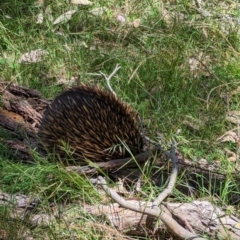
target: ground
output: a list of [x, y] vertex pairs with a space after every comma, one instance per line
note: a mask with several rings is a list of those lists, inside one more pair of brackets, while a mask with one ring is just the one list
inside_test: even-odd
[[[218, 205], [229, 206], [228, 195], [234, 184], [231, 173], [239, 169], [239, 124], [240, 72], [239, 68], [240, 58], [239, 32], [240, 28], [240, 5], [237, 0], [227, 1], [200, 1], [196, 0], [162, 1], [151, 0], [141, 1], [120, 0], [98, 1], [81, 1], [81, 4], [71, 4], [65, 0], [34, 0], [16, 1], [5, 0], [0, 2], [0, 80], [38, 90], [47, 98], [52, 98], [68, 87], [82, 82], [100, 85], [108, 89], [103, 73], [110, 76], [117, 64], [122, 67], [115, 73], [110, 82], [111, 86], [119, 97], [130, 104], [138, 111], [146, 126], [149, 137], [157, 141], [161, 138], [164, 146], [168, 146], [174, 136], [179, 151], [192, 161], [204, 161], [210, 164], [220, 164], [220, 171], [227, 174], [228, 180], [218, 199]], [[83, 202], [96, 203], [100, 201], [101, 197], [86, 179], [65, 172], [61, 166], [53, 162], [49, 163], [36, 155], [37, 164], [33, 166], [14, 162], [14, 156], [5, 145], [1, 143], [0, 182], [0, 190], [9, 193], [18, 193], [40, 197], [45, 200], [41, 211], [52, 212], [50, 204], [57, 203], [59, 213], [61, 216], [61, 208], [69, 207], [69, 203]], [[47, 230], [41, 227], [29, 228], [20, 221], [16, 223], [16, 231], [11, 231], [10, 207], [0, 207], [0, 221], [6, 224], [0, 231], [0, 238], [10, 232], [13, 239], [26, 239], [24, 233], [35, 239], [100, 239], [108, 231], [95, 224], [105, 223], [83, 213], [79, 219], [75, 218], [69, 222], [78, 220], [85, 227], [73, 228], [59, 220], [58, 225], [54, 223], [48, 226]], [[184, 202], [192, 200], [177, 191], [173, 193], [176, 200]], [[156, 192], [160, 190], [148, 181], [144, 190], [148, 195], [153, 188]], [[15, 138], [5, 131], [1, 131], [1, 139]], [[201, 189], [201, 198], [211, 195], [206, 189]], [[151, 176], [151, 169], [146, 169], [146, 180]], [[239, 210], [236, 205], [232, 211], [239, 215]], [[86, 238], [86, 231], [93, 233]]]

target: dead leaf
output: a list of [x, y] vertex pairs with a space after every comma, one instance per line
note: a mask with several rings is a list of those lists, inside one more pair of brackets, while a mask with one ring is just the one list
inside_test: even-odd
[[44, 19], [42, 12], [41, 14], [40, 12], [37, 16], [36, 24], [37, 23], [38, 24], [42, 24]]
[[236, 124], [240, 124], [240, 111], [230, 111], [227, 116], [226, 119], [230, 122]]
[[122, 23], [125, 23], [126, 21], [125, 17], [121, 15], [118, 15], [117, 18], [118, 21]]
[[172, 13], [171, 13], [164, 8], [163, 7], [161, 14], [162, 12], [162, 17], [166, 24], [169, 26], [173, 23], [173, 20]]
[[68, 11], [56, 18], [54, 22], [53, 21], [53, 25], [60, 24], [67, 22], [72, 18], [72, 15], [78, 10], [71, 10], [69, 11]]
[[234, 152], [233, 152], [226, 148], [222, 149], [225, 150], [223, 151], [227, 153], [229, 157], [227, 158], [229, 162], [234, 162], [238, 159], [238, 155]]
[[63, 77], [61, 79], [60, 77], [57, 81], [56, 85], [63, 85], [70, 86], [74, 85], [75, 82], [76, 84], [77, 78], [78, 77], [72, 77], [69, 79], [67, 79]]
[[229, 93], [232, 95], [239, 94], [240, 92], [240, 86], [238, 86], [237, 89], [234, 90]]
[[198, 131], [204, 126], [204, 124], [201, 120], [188, 115], [186, 115], [184, 120], [183, 123], [185, 125], [195, 130], [199, 130]]
[[87, 5], [92, 5], [92, 2], [87, 0], [70, 0], [70, 3], [73, 4]]
[[6, 230], [4, 229], [0, 229], [0, 239], [7, 239], [7, 235], [8, 235]]
[[192, 71], [197, 70], [199, 65], [199, 61], [194, 58], [190, 58], [189, 61], [190, 70]]
[[208, 34], [205, 28], [204, 29], [203, 27], [202, 32], [206, 39], [208, 39]]
[[107, 12], [105, 11], [109, 10], [105, 7], [97, 7], [99, 8], [95, 8], [89, 11], [92, 15], [97, 16], [101, 16], [105, 13]]
[[33, 63], [40, 62], [44, 56], [45, 56], [49, 53], [45, 50], [39, 49], [35, 49], [37, 50], [33, 50], [22, 55], [18, 61], [18, 63]]
[[234, 138], [234, 137], [228, 135], [226, 136], [222, 139], [221, 138], [221, 142], [231, 142], [235, 143], [236, 142]]
[[204, 168], [208, 166], [209, 164], [207, 160], [202, 158], [202, 160], [201, 158], [198, 162], [200, 165], [200, 167]]
[[205, 66], [207, 66], [210, 61], [211, 61], [209, 56], [205, 56], [203, 52], [199, 52], [198, 55], [191, 58], [189, 58], [189, 64], [190, 70], [193, 75], [194, 78], [198, 77], [199, 75], [208, 76], [209, 76], [209, 72], [207, 71]]
[[136, 28], [138, 28], [140, 24], [140, 19], [136, 19], [130, 24], [132, 25]]
[[234, 131], [229, 131], [227, 132], [216, 140], [219, 142], [230, 142], [237, 143], [239, 141], [239, 137], [237, 135]]
[[44, 0], [37, 0], [37, 4], [39, 5], [43, 5], [44, 4]]
[[51, 22], [53, 22], [53, 18], [51, 6], [49, 5], [48, 5], [45, 10], [45, 14], [47, 19]]

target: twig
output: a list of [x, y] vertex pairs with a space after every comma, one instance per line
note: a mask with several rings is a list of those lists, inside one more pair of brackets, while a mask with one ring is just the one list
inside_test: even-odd
[[173, 168], [168, 185], [166, 189], [154, 200], [153, 205], [154, 206], [159, 206], [164, 199], [172, 193], [174, 186], [176, 182], [178, 171], [178, 160], [176, 156], [175, 147], [175, 142], [173, 142], [171, 148], [170, 152], [164, 151], [162, 152], [171, 159], [174, 167]]
[[128, 167], [132, 165], [136, 165], [136, 161], [138, 163], [142, 163], [146, 162], [148, 158], [157, 152], [158, 152], [158, 149], [154, 149], [151, 151], [147, 151], [134, 156], [134, 158], [130, 157], [129, 157], [122, 159], [118, 159], [110, 160], [106, 162], [99, 162], [89, 163], [88, 166], [84, 166], [78, 167], [80, 166], [74, 166], [68, 167], [66, 168], [70, 171], [76, 171], [79, 175], [92, 174], [97, 173], [99, 169], [103, 170], [112, 170], [110, 171], [116, 170], [116, 171], [123, 167], [123, 166], [127, 165]]
[[197, 7], [197, 11], [201, 14], [202, 14], [203, 17], [212, 17], [213, 15], [213, 14], [209, 12], [204, 9], [203, 9], [201, 5], [202, 5], [200, 0], [195, 0], [195, 3]]
[[209, 108], [209, 104], [210, 106], [209, 100], [210, 102], [210, 97], [213, 91], [215, 91], [215, 90], [224, 86], [229, 85], [225, 83], [223, 84], [222, 84], [211, 89], [207, 96], [206, 105], [207, 111]]
[[[100, 176], [97, 179], [95, 183], [99, 184], [110, 197], [121, 206], [127, 209], [137, 212], [146, 214], [149, 216], [160, 218], [166, 226], [169, 231], [175, 236], [177, 236], [183, 239], [198, 239], [196, 240], [204, 239], [197, 235], [190, 232], [184, 228], [180, 225], [173, 219], [159, 206], [162, 201], [171, 193], [173, 188], [176, 181], [178, 169], [178, 161], [175, 152], [175, 142], [173, 142], [171, 148], [170, 152], [164, 151], [165, 155], [169, 157], [173, 161], [174, 166], [170, 180], [167, 189], [158, 196], [152, 204], [147, 203], [139, 202], [139, 204], [133, 204], [127, 201], [107, 186], [107, 184], [104, 178]], [[158, 147], [161, 148], [161, 146]]]
[[175, 213], [173, 207], [170, 207], [168, 203], [164, 204], [163, 202], [163, 204], [169, 211], [174, 217], [176, 220], [177, 218], [179, 223], [179, 221], [184, 225], [185, 225], [188, 230], [195, 234], [195, 231], [194, 230], [187, 219], [183, 216], [182, 216], [179, 214]]
[[205, 63], [196, 57], [193, 58], [198, 61], [206, 70], [215, 80], [219, 81], [219, 79], [209, 68]]
[[131, 75], [128, 81], [129, 84], [133, 78], [136, 74], [139, 68], [146, 60], [145, 58], [144, 60], [140, 62], [136, 68]]
[[111, 74], [107, 77], [106, 74], [105, 74], [102, 72], [99, 73], [103, 76], [104, 76], [105, 79], [107, 83], [108, 87], [113, 94], [116, 95], [115, 91], [113, 90], [110, 84], [110, 81], [113, 76], [121, 67], [118, 63], [115, 68]]
[[108, 195], [116, 202], [121, 206], [127, 209], [129, 209], [133, 211], [146, 214], [155, 217], [160, 217], [160, 218], [166, 226], [169, 231], [175, 236], [177, 236], [181, 238], [182, 239], [188, 239], [203, 240], [203, 238], [199, 237], [199, 235], [194, 234], [185, 229], [181, 226], [173, 219], [166, 213], [161, 209], [157, 207], [152, 208], [152, 207], [145, 203], [139, 202], [139, 204], [133, 204], [127, 201], [119, 195], [114, 191], [108, 187], [106, 182], [104, 178], [100, 176], [99, 176], [96, 181], [95, 183], [99, 184]]
[[150, 143], [154, 144], [155, 146], [157, 144], [158, 146], [159, 143], [151, 139], [145, 135], [144, 136], [143, 135], [144, 139]]

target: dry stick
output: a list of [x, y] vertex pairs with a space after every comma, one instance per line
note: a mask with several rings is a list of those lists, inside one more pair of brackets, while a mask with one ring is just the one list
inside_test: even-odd
[[158, 151], [158, 149], [153, 149], [151, 152], [149, 151], [141, 153], [135, 156], [133, 157], [135, 158], [129, 157], [122, 159], [118, 159], [110, 160], [106, 162], [98, 162], [92, 163], [92, 162], [87, 166], [82, 167], [76, 166], [67, 167], [68, 170], [78, 172], [78, 174], [83, 175], [88, 174], [92, 174], [97, 173], [99, 169], [104, 170], [118, 170], [125, 165], [131, 166], [133, 163], [135, 166], [136, 162], [138, 163], [143, 163], [147, 161], [147, 159]]
[[195, 0], [195, 3], [197, 7], [197, 11], [204, 17], [212, 17], [213, 15], [213, 14], [209, 12], [204, 9], [203, 9], [201, 5], [202, 5], [200, 0]]
[[[207, 71], [215, 80], [219, 80], [217, 76], [213, 73], [212, 73], [205, 63], [203, 63], [200, 59], [196, 58], [194, 59], [197, 60]], [[207, 109], [209, 109], [209, 101], [211, 93], [216, 89], [220, 88], [221, 87], [227, 85], [225, 82], [224, 84], [222, 84], [218, 86], [211, 89], [207, 97], [207, 101], [206, 99], [207, 105]]]
[[219, 79], [209, 68], [205, 63], [196, 57], [193, 58], [198, 61], [206, 70], [214, 79], [219, 81]]
[[[173, 141], [170, 152], [164, 151], [163, 152], [167, 157], [171, 159], [174, 166], [172, 171], [168, 185], [166, 189], [155, 199], [153, 203], [153, 207], [155, 206], [159, 206], [164, 199], [171, 194], [177, 179], [178, 169], [178, 160], [176, 156], [175, 149], [175, 144]], [[159, 148], [161, 148], [162, 147], [160, 145]], [[163, 149], [159, 149], [161, 150]]]
[[[162, 152], [169, 158], [171, 159], [174, 166], [172, 170], [172, 175], [171, 173], [170, 179], [168, 185], [162, 193], [154, 200], [152, 205], [154, 210], [156, 207], [156, 210], [160, 208], [159, 207], [163, 200], [172, 193], [173, 189], [177, 179], [178, 169], [178, 158], [176, 157], [175, 148], [175, 143], [173, 140], [170, 152], [166, 151], [163, 151], [162, 147], [158, 143], [158, 149]], [[152, 225], [154, 221], [154, 219], [152, 216], [148, 216], [146, 222], [148, 222]], [[155, 230], [154, 231], [155, 233]]]
[[146, 62], [146, 59], [144, 59], [144, 60], [140, 62], [131, 75], [128, 81], [128, 85], [130, 83], [133, 78], [136, 74], [140, 66], [145, 62]]
[[179, 221], [177, 222], [181, 221], [185, 226], [188, 230], [195, 234], [195, 232], [191, 225], [190, 224], [185, 218], [186, 217], [179, 214], [176, 214], [172, 208], [168, 205], [168, 203], [165, 204], [163, 204], [169, 211], [174, 217], [176, 220], [176, 217]]
[[[159, 207], [160, 203], [171, 193], [174, 185], [176, 181], [178, 168], [178, 161], [175, 152], [175, 145], [173, 141], [170, 153], [164, 150], [164, 154], [170, 158], [173, 162], [174, 166], [168, 186], [166, 190], [163, 191], [153, 203], [151, 206], [147, 206], [147, 203], [139, 202], [138, 206], [129, 202], [128, 202], [108, 187], [104, 178], [100, 176], [97, 179], [96, 183], [102, 186], [105, 192], [116, 202], [121, 206], [127, 209], [129, 209], [137, 212], [144, 213], [150, 216], [156, 217], [161, 219], [165, 224], [167, 228], [172, 234], [181, 238], [182, 239], [198, 239], [196, 240], [204, 239], [197, 235], [190, 232], [184, 228], [180, 225], [172, 218]], [[161, 151], [161, 146], [158, 146]]]
[[113, 76], [121, 67], [118, 63], [115, 68], [111, 74], [107, 77], [104, 73], [100, 72], [101, 75], [104, 76], [104, 77], [111, 92], [115, 95], [116, 95], [115, 91], [113, 90], [110, 84], [110, 81]]
[[0, 126], [11, 131], [15, 134], [20, 134], [22, 137], [26, 135], [34, 138], [36, 135], [34, 131], [26, 124], [23, 124], [15, 122], [12, 118], [6, 116], [0, 113]]
[[147, 203], [139, 202], [139, 204], [138, 205], [130, 203], [123, 198], [114, 191], [108, 187], [106, 182], [104, 178], [100, 176], [99, 176], [96, 181], [95, 183], [99, 184], [108, 195], [116, 202], [121, 206], [124, 208], [129, 209], [133, 211], [146, 214], [155, 217], [160, 217], [160, 218], [166, 226], [169, 232], [170, 232], [175, 236], [177, 236], [182, 239], [204, 240], [204, 238], [199, 237], [199, 235], [194, 234], [190, 232], [181, 226], [170, 216], [161, 209], [158, 207], [154, 207], [154, 208], [147, 206]]

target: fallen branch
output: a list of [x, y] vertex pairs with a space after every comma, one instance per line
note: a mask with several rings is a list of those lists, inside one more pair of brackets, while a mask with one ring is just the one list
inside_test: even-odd
[[164, 189], [164, 190], [155, 200], [154, 199], [153, 206], [159, 206], [165, 198], [171, 194], [175, 185], [177, 179], [178, 169], [178, 160], [176, 156], [175, 147], [175, 143], [172, 143], [172, 146], [170, 152], [164, 151], [163, 152], [166, 156], [170, 158], [173, 165], [172, 174], [170, 175], [170, 179], [168, 185], [168, 187]]
[[[123, 207], [119, 203], [115, 203], [106, 205], [102, 204], [98, 205], [92, 205], [84, 204], [84, 209], [88, 214], [92, 214], [96, 216], [100, 216], [105, 215], [113, 227], [114, 225], [119, 231], [140, 236], [145, 235], [148, 230], [149, 224], [147, 227], [146, 219], [149, 209], [151, 216], [157, 218], [160, 216], [154, 216], [158, 214], [164, 218], [167, 214], [165, 225], [174, 221], [174, 226], [178, 226], [180, 224], [184, 226], [188, 224], [197, 234], [191, 234], [197, 237], [192, 239], [204, 239], [196, 235], [204, 233], [209, 235], [209, 239], [215, 239], [217, 234], [217, 239], [225, 239], [238, 240], [240, 237], [240, 227], [239, 225], [240, 219], [226, 213], [219, 208], [214, 206], [207, 201], [194, 201], [191, 203], [170, 203], [164, 204], [167, 208], [163, 208], [158, 212], [152, 211], [152, 203], [133, 200], [123, 200], [126, 202], [125, 207], [129, 205], [144, 211], [136, 212]], [[24, 223], [27, 220], [33, 227], [42, 226], [48, 226], [54, 222], [59, 220], [59, 211], [53, 211], [59, 208], [53, 205], [53, 209], [47, 213], [42, 213], [40, 200], [36, 198], [32, 198], [25, 195], [19, 194], [12, 195], [5, 193], [0, 193], [0, 206], [7, 206], [11, 208], [11, 219], [17, 219]], [[61, 208], [61, 212], [64, 217], [69, 210], [69, 205], [65, 208]], [[161, 230], [158, 233], [163, 231], [164, 225], [160, 222], [157, 228]], [[175, 230], [181, 230], [181, 228], [176, 228]], [[70, 222], [74, 221], [71, 217]], [[64, 220], [66, 224], [68, 219]], [[74, 206], [70, 208], [74, 210]], [[78, 218], [77, 213], [75, 218]]]
[[200, 240], [204, 239], [195, 234], [193, 234], [181, 226], [169, 215], [165, 212], [162, 208], [154, 206], [151, 204], [143, 202], [139, 202], [136, 204], [134, 204], [124, 199], [119, 195], [108, 187], [106, 182], [104, 178], [100, 176], [97, 179], [96, 183], [100, 185], [109, 196], [117, 203], [122, 207], [137, 212], [149, 215], [157, 218], [160, 217], [160, 218], [166, 226], [169, 232], [175, 236], [177, 236], [181, 238], [182, 239], [193, 239]]
[[144, 203], [140, 202], [136, 205], [129, 202], [124, 199], [119, 195], [108, 187], [106, 182], [104, 178], [100, 176], [97, 179], [96, 183], [99, 184], [110, 197], [121, 206], [127, 209], [137, 212], [141, 213], [146, 214], [153, 217], [160, 218], [163, 222], [170, 233], [182, 239], [193, 239], [199, 240], [204, 238], [197, 237], [199, 236], [192, 233], [187, 230], [180, 225], [173, 219], [168, 215], [160, 205], [163, 200], [171, 193], [177, 178], [177, 168], [178, 170], [177, 159], [175, 153], [175, 146], [176, 145], [172, 144], [171, 153], [165, 152], [165, 154], [171, 157], [174, 166], [170, 180], [167, 188], [155, 199], [151, 205]]

